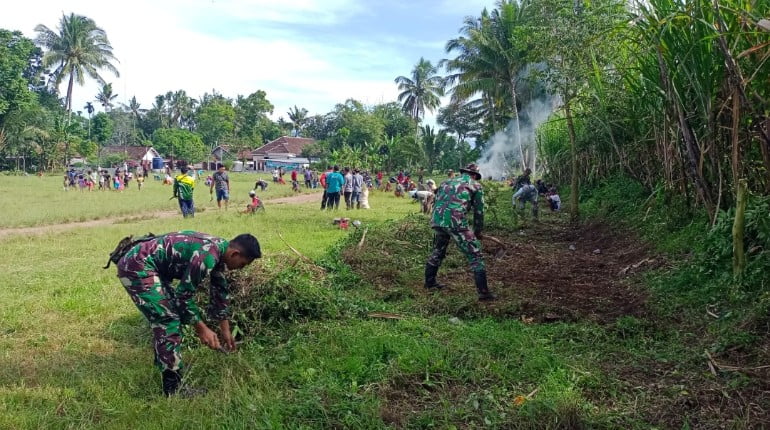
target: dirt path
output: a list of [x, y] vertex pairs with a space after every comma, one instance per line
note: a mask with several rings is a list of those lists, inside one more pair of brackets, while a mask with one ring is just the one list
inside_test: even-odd
[[[110, 217], [79, 222], [72, 222], [39, 226], [14, 228], [8, 228], [0, 229], [0, 240], [10, 236], [21, 235], [36, 235], [46, 233], [56, 233], [76, 228], [101, 226], [122, 223], [127, 223], [157, 218], [168, 218], [179, 216], [178, 210], [152, 212], [148, 214], [124, 216]], [[265, 199], [272, 204], [300, 204], [312, 202], [321, 199], [317, 193], [312, 193], [272, 199]]]

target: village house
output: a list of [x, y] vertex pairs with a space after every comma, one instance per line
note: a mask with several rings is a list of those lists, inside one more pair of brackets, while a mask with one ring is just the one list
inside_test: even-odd
[[257, 170], [261, 171], [270, 170], [279, 167], [289, 170], [307, 167], [313, 160], [301, 157], [302, 149], [308, 145], [315, 143], [315, 139], [309, 138], [283, 136], [258, 148], [252, 152], [252, 158]]
[[162, 160], [162, 158], [158, 151], [152, 147], [140, 146], [129, 146], [118, 145], [114, 146], [106, 146], [101, 149], [99, 155], [102, 160], [112, 155], [117, 155], [121, 156], [129, 167], [133, 167], [142, 166], [145, 170], [149, 170], [153, 168], [153, 161]]

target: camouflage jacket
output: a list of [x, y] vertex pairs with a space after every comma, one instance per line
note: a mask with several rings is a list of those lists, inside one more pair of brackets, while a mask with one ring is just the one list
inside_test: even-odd
[[468, 230], [468, 214], [473, 210], [473, 230], [478, 233], [482, 232], [484, 220], [484, 206], [482, 186], [467, 174], [462, 175], [445, 181], [437, 188], [431, 224], [432, 227], [442, 227], [457, 230]]
[[174, 197], [177, 197], [182, 200], [193, 200], [193, 191], [195, 184], [195, 182], [192, 177], [186, 174], [181, 174], [175, 177], [173, 188], [173, 193]]
[[221, 260], [229, 244], [227, 240], [217, 237], [192, 231], [183, 231], [158, 236], [153, 239], [138, 244], [129, 250], [118, 262], [118, 276], [151, 276], [149, 272], [155, 272], [162, 282], [170, 285], [172, 280], [176, 279], [180, 281], [174, 290], [174, 296], [177, 302], [180, 319], [187, 324], [194, 324], [202, 320], [200, 311], [194, 299], [194, 293], [206, 277], [210, 274], [210, 298], [208, 312], [209, 317], [216, 320], [227, 319], [229, 311], [229, 289], [224, 274], [224, 264]]

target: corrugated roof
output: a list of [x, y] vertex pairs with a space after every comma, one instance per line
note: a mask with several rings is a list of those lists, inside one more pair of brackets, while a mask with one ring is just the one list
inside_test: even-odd
[[106, 146], [101, 149], [101, 155], [118, 154], [125, 154], [131, 159], [141, 159], [145, 156], [147, 152], [155, 149], [151, 147], [139, 146], [128, 146], [117, 145], [113, 146]]
[[272, 141], [253, 151], [253, 155], [266, 155], [278, 153], [283, 154], [294, 154], [299, 155], [305, 146], [315, 143], [314, 139], [310, 138], [294, 137], [283, 136]]

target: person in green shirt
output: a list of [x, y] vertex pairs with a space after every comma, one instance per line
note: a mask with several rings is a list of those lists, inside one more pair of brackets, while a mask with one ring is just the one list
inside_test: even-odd
[[194, 208], [193, 193], [195, 184], [195, 180], [188, 174], [189, 168], [185, 166], [181, 168], [181, 174], [174, 179], [173, 188], [173, 197], [178, 198], [180, 208], [184, 218], [190, 217], [194, 217], [195, 207]]

